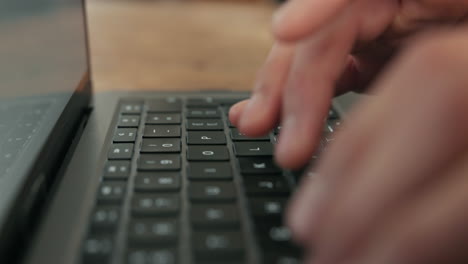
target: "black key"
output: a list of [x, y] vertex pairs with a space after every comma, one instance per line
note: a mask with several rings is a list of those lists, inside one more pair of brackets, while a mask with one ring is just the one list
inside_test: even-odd
[[280, 174], [281, 170], [275, 165], [274, 161], [270, 158], [238, 158], [239, 163], [241, 172], [243, 174]]
[[143, 137], [147, 137], [149, 138], [153, 137], [157, 138], [162, 137], [180, 137], [181, 135], [181, 131], [180, 126], [176, 125], [158, 125], [160, 126], [154, 125], [149, 125], [144, 128], [144, 133]]
[[288, 195], [290, 192], [290, 188], [287, 182], [284, 177], [280, 176], [248, 176], [244, 178], [244, 182], [246, 193], [250, 196], [259, 196], [272, 195], [276, 196], [281, 195]]
[[111, 160], [129, 160], [133, 157], [134, 144], [128, 143], [120, 143], [116, 144], [112, 144], [109, 150], [108, 155], [108, 159]]
[[224, 132], [204, 131], [189, 131], [187, 137], [187, 144], [192, 145], [225, 145], [226, 143], [226, 138]]
[[143, 106], [142, 102], [124, 102], [120, 104], [120, 113], [124, 115], [132, 115], [139, 114], [142, 112], [142, 108]]
[[193, 239], [192, 243], [194, 248], [195, 257], [199, 260], [218, 260], [218, 263], [222, 263], [226, 259], [232, 260], [244, 258], [244, 248], [243, 246], [244, 242], [240, 232], [194, 232], [192, 237]]
[[273, 144], [269, 142], [264, 142], [252, 141], [250, 142], [238, 142], [234, 143], [234, 148], [236, 156], [272, 156], [274, 151], [273, 148]]
[[247, 137], [243, 134], [239, 132], [237, 128], [231, 128], [230, 131], [231, 137], [233, 141], [270, 141], [270, 139], [269, 135], [266, 135], [261, 137], [253, 138]]
[[217, 104], [212, 97], [207, 97], [203, 98], [193, 98], [187, 99], [186, 106], [189, 108], [195, 107], [206, 108], [215, 108], [218, 106], [218, 102]]
[[178, 138], [144, 138], [142, 141], [141, 148], [140, 152], [145, 153], [165, 153], [180, 152], [181, 150], [181, 140]]
[[107, 236], [89, 236], [84, 242], [83, 246], [82, 257], [82, 262], [88, 264], [102, 264], [109, 263], [112, 255], [113, 247], [113, 242], [111, 238]]
[[148, 244], [151, 245], [164, 243], [166, 245], [169, 243], [174, 243], [178, 240], [179, 229], [178, 225], [177, 220], [173, 219], [166, 219], [134, 219], [130, 222], [128, 235], [131, 244], [134, 245]]
[[281, 126], [277, 126], [274, 130], [274, 134], [277, 135], [280, 133], [282, 127]]
[[180, 208], [180, 200], [178, 195], [174, 194], [135, 194], [132, 200], [132, 211], [135, 215], [148, 216], [155, 216], [174, 215], [178, 213]]
[[330, 120], [327, 122], [329, 127], [331, 128], [331, 132], [335, 132], [340, 130], [342, 128], [343, 124], [341, 120], [339, 119], [333, 119], [335, 120]]
[[180, 113], [182, 108], [182, 103], [180, 99], [178, 98], [173, 97], [169, 97], [167, 98], [162, 98], [149, 100], [146, 102], [147, 106], [147, 111], [150, 113]]
[[211, 108], [197, 108], [195, 109], [188, 109], [187, 112], [187, 118], [219, 118], [221, 117], [220, 112], [219, 110]]
[[140, 173], [136, 176], [135, 181], [135, 189], [142, 192], [149, 191], [167, 192], [176, 191], [180, 189], [180, 173], [176, 172], [161, 172], [157, 173]]
[[181, 118], [180, 114], [167, 114], [161, 113], [163, 114], [148, 114], [148, 115], [146, 119], [146, 124], [180, 124], [181, 122]]
[[176, 154], [141, 154], [138, 160], [138, 170], [145, 171], [155, 171], [176, 170], [180, 170], [181, 166], [180, 155]]
[[222, 130], [225, 128], [221, 119], [187, 119], [187, 130], [191, 131], [195, 131], [200, 130], [200, 131], [215, 130]]
[[237, 205], [229, 204], [227, 205], [192, 205], [190, 213], [192, 225], [196, 228], [205, 228], [209, 229], [214, 228], [229, 228], [238, 227], [240, 222], [239, 217]]
[[138, 115], [124, 115], [119, 118], [118, 125], [119, 128], [136, 128], [139, 126], [140, 120], [140, 116]]
[[286, 253], [292, 254], [297, 257], [301, 254], [301, 249], [292, 242], [292, 235], [290, 229], [284, 225], [270, 224], [262, 222], [263, 223], [256, 226], [259, 246], [261, 247], [264, 252], [271, 252], [280, 253], [277, 255], [282, 255]]
[[189, 195], [191, 200], [195, 202], [201, 202], [205, 201], [212, 202], [220, 202], [235, 201], [236, 197], [235, 189], [233, 184], [229, 182], [194, 182], [189, 185]]
[[251, 210], [251, 214], [256, 218], [269, 218], [273, 219], [276, 217], [282, 217], [285, 209], [286, 203], [286, 199], [282, 198], [253, 198], [249, 200]]
[[120, 208], [115, 206], [112, 207], [108, 206], [97, 206], [93, 211], [91, 215], [90, 224], [91, 229], [93, 233], [105, 233], [112, 234], [117, 228], [119, 223], [120, 215]]
[[130, 161], [108, 161], [105, 166], [104, 170], [104, 174], [103, 178], [106, 180], [124, 180], [128, 178], [130, 174]]
[[338, 119], [339, 117], [338, 113], [333, 109], [330, 109], [328, 113], [328, 119]]
[[135, 142], [137, 134], [137, 129], [133, 128], [118, 128], [115, 133], [114, 135], [113, 142], [118, 143], [127, 143], [125, 142], [131, 143]]
[[229, 162], [190, 162], [188, 168], [188, 175], [189, 179], [194, 180], [227, 180], [232, 179], [232, 171], [231, 166]]
[[101, 182], [100, 186], [99, 187], [97, 195], [97, 199], [99, 203], [114, 203], [118, 204], [122, 203], [125, 196], [126, 184], [122, 182], [111, 182], [105, 181], [107, 182]]
[[151, 249], [145, 248], [147, 249], [132, 249], [128, 251], [126, 264], [177, 264], [177, 253], [176, 249], [172, 248], [165, 248]]
[[224, 161], [229, 160], [229, 153], [227, 147], [223, 146], [188, 146], [187, 153], [187, 159], [190, 161]]

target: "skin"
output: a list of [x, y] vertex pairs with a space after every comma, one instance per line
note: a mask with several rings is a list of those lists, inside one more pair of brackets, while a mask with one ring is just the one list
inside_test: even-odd
[[297, 241], [315, 254], [305, 261], [316, 264], [380, 264], [467, 263], [468, 256], [468, 149], [468, 26], [464, 24], [468, 9], [468, 1], [460, 0], [353, 0], [292, 0], [275, 15], [273, 29], [277, 41], [259, 74], [252, 98], [231, 108], [230, 119], [245, 134], [252, 136], [264, 134], [281, 121], [282, 129], [275, 156], [280, 165], [290, 168], [302, 167], [311, 156], [320, 137], [322, 124], [333, 96], [349, 90], [371, 90], [374, 96], [364, 100], [350, 115], [344, 129], [338, 132], [337, 139], [324, 153], [316, 169], [318, 177], [304, 179], [292, 200], [288, 214], [288, 222]]

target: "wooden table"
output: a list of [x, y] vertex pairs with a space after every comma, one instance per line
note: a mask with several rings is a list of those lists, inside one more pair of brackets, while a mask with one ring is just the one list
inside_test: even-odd
[[256, 73], [265, 58], [271, 45], [270, 20], [275, 7], [271, 2], [234, 2], [212, 1], [208, 2], [190, 1], [154, 1], [88, 0], [88, 17], [89, 21], [92, 70], [95, 88], [99, 91], [112, 89], [117, 90], [136, 89], [177, 90], [206, 89], [221, 89], [250, 90]]

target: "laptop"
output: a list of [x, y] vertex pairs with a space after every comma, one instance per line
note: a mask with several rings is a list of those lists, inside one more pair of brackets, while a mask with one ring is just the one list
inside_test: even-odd
[[[82, 0], [0, 0], [0, 186], [0, 263], [69, 264], [104, 264], [249, 263], [288, 264], [301, 263], [301, 249], [291, 242], [290, 233], [282, 220], [287, 201], [299, 183], [302, 173], [282, 170], [273, 163], [273, 150], [280, 127], [261, 138], [249, 138], [240, 133], [227, 119], [228, 108], [240, 100], [248, 98], [249, 94], [229, 91], [169, 92], [112, 92], [93, 94], [88, 59], [84, 7]], [[351, 97], [336, 99], [325, 124], [321, 148], [333, 139], [334, 130], [355, 98]]]

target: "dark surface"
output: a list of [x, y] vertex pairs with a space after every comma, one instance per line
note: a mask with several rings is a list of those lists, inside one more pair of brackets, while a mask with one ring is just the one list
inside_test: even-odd
[[[132, 160], [131, 178], [123, 177], [119, 179], [127, 184], [127, 194], [122, 205], [127, 210], [131, 208], [137, 215], [169, 217], [177, 216], [179, 229], [181, 236], [177, 248], [168, 245], [163, 248], [155, 249], [146, 249], [136, 246], [124, 247], [121, 243], [109, 242], [108, 237], [102, 234], [90, 234], [87, 239], [89, 220], [95, 210], [105, 205], [94, 206], [98, 193], [100, 178], [103, 174], [105, 161], [115, 131], [109, 128], [113, 124], [118, 125], [118, 117], [114, 115], [118, 98], [126, 94], [112, 93], [96, 97], [96, 106], [89, 119], [88, 123], [58, 191], [51, 204], [49, 212], [45, 218], [38, 235], [34, 242], [33, 250], [28, 254], [28, 263], [75, 263], [80, 258], [84, 244], [90, 239], [94, 239], [103, 245], [102, 252], [98, 252], [97, 256], [88, 256], [92, 259], [105, 260], [110, 253], [105, 250], [112, 243], [113, 252], [117, 252], [111, 256], [113, 263], [125, 263], [120, 261], [129, 258], [137, 258], [135, 254], [146, 254], [150, 251], [158, 250], [167, 255], [172, 252], [178, 256], [179, 263], [192, 263], [189, 249], [191, 242], [185, 237], [193, 224], [190, 209], [187, 203], [190, 199], [188, 181], [191, 169], [187, 166], [187, 146], [182, 146], [180, 154], [182, 163], [179, 171], [183, 180], [179, 189], [174, 187], [168, 194], [153, 195], [144, 190], [132, 195], [136, 182], [132, 179], [136, 176], [137, 160], [136, 155]], [[267, 212], [259, 209], [252, 219], [245, 210], [239, 210], [240, 227], [243, 235], [243, 246], [241, 251], [234, 247], [235, 252], [243, 252], [246, 263], [260, 263], [260, 249], [263, 244], [258, 242], [254, 237], [256, 230], [256, 219], [266, 219], [271, 216], [275, 219], [280, 212]], [[245, 195], [244, 191], [253, 187], [244, 187], [244, 180], [240, 175], [242, 164], [251, 164], [245, 167], [252, 170], [252, 162], [271, 162], [271, 158], [241, 158], [240, 167], [233, 162], [231, 167], [236, 198], [239, 208], [265, 207], [265, 202], [278, 202], [281, 211], [284, 205], [284, 199], [275, 197], [271, 199], [258, 197], [258, 189], [250, 193], [254, 196]], [[171, 200], [167, 208], [141, 208], [136, 201], [144, 198]], [[116, 236], [118, 240], [109, 241], [126, 241], [125, 236], [127, 228], [118, 228]], [[125, 213], [120, 220], [120, 226], [127, 226], [131, 220]], [[145, 93], [133, 93], [132, 97], [148, 98], [157, 94]], [[269, 178], [280, 174], [276, 167], [271, 167], [267, 174]], [[232, 142], [228, 140], [229, 158], [235, 157], [232, 147]], [[181, 139], [186, 136], [185, 122], [182, 122]], [[206, 255], [201, 245], [198, 255], [204, 259]], [[265, 259], [276, 259], [280, 256], [265, 255]], [[245, 179], [249, 186], [253, 183], [248, 179], [250, 174], [246, 174]], [[277, 189], [282, 196], [287, 195], [283, 188]], [[171, 194], [175, 191], [180, 194], [179, 200]], [[230, 138], [230, 133], [226, 128], [225, 132], [226, 138]], [[266, 207], [272, 210], [276, 209], [274, 204]], [[138, 138], [136, 144], [139, 145], [142, 139]], [[143, 128], [139, 128], [139, 133], [143, 133]], [[293, 254], [288, 251], [284, 255]], [[234, 96], [236, 94], [223, 94]], [[288, 183], [293, 179], [289, 178]]]

